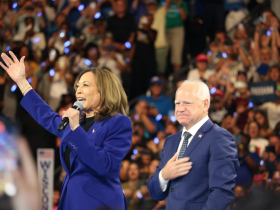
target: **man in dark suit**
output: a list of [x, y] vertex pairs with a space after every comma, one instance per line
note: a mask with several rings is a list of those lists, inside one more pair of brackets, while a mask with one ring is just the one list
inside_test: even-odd
[[176, 93], [175, 106], [175, 116], [177, 120], [183, 127], [182, 131], [174, 135], [168, 137], [165, 142], [164, 147], [161, 153], [161, 161], [155, 172], [148, 181], [148, 188], [151, 196], [158, 201], [167, 198], [166, 209], [169, 210], [223, 210], [227, 209], [234, 198], [233, 189], [235, 185], [235, 179], [239, 166], [235, 141], [230, 133], [217, 125], [212, 123], [208, 116], [208, 111], [210, 103], [210, 98], [209, 89], [206, 84], [200, 81], [190, 80], [186, 80], [179, 88]]

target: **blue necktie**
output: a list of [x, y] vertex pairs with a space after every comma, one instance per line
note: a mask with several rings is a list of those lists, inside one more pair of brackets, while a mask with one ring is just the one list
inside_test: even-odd
[[178, 157], [178, 159], [182, 158], [188, 145], [188, 141], [191, 136], [192, 135], [188, 132], [184, 132], [183, 136], [184, 136], [183, 144], [182, 144]]

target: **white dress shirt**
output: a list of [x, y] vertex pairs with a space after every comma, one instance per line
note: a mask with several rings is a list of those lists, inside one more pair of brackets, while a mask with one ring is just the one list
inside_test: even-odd
[[[181, 135], [181, 138], [177, 151], [178, 155], [179, 153], [184, 140], [184, 132], [188, 132], [192, 135], [191, 136], [188, 140], [188, 146], [197, 132], [209, 118], [208, 115], [207, 115], [197, 123], [194, 125], [188, 130], [184, 127]], [[162, 176], [162, 169], [159, 174], [159, 178], [160, 186], [163, 192], [166, 190], [169, 180], [165, 180]], [[177, 158], [178, 160], [178, 157]]]

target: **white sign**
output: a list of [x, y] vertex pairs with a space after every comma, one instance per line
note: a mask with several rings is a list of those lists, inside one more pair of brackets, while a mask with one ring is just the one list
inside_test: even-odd
[[42, 210], [52, 210], [53, 208], [53, 188], [54, 168], [54, 150], [52, 149], [38, 149], [37, 152], [37, 160], [38, 176], [40, 192], [41, 192]]

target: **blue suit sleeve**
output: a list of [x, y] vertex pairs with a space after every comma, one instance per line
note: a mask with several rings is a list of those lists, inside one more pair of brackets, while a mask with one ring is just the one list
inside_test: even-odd
[[156, 171], [149, 179], [147, 185], [149, 192], [152, 198], [153, 198], [156, 200], [164, 200], [168, 195], [168, 185], [164, 193], [161, 189], [159, 179], [159, 174], [160, 172], [168, 161], [169, 160], [166, 160], [164, 152], [165, 151], [164, 148], [168, 148], [165, 146], [168, 140], [168, 138], [167, 138], [164, 144], [163, 151], [162, 149], [161, 155], [161, 159], [159, 164], [156, 169]]
[[58, 133], [57, 128], [60, 123], [62, 119], [62, 117], [52, 110], [52, 109], [49, 105], [45, 103], [43, 99], [32, 89], [24, 96], [20, 103], [27, 112], [42, 126], [48, 131], [57, 136], [61, 138], [63, 134], [63, 131]]
[[218, 136], [213, 140], [210, 146], [210, 160], [208, 168], [209, 174], [209, 187], [210, 193], [207, 201], [203, 209], [204, 210], [223, 210], [227, 208], [233, 200], [234, 196], [233, 189], [235, 185], [235, 180], [239, 166], [237, 151], [236, 145], [234, 140], [230, 133], [223, 129], [219, 131]]
[[103, 147], [102, 148], [95, 145], [94, 142], [81, 126], [77, 127], [74, 131], [69, 133], [65, 138], [65, 143], [71, 148], [73, 152], [77, 154], [81, 160], [91, 168], [97, 172], [100, 176], [104, 176], [111, 172], [117, 165], [121, 164], [121, 162], [127, 153], [131, 145], [132, 131], [132, 127], [131, 122], [129, 118], [123, 115], [119, 115], [110, 119], [110, 125], [107, 131], [106, 137], [104, 137]]

